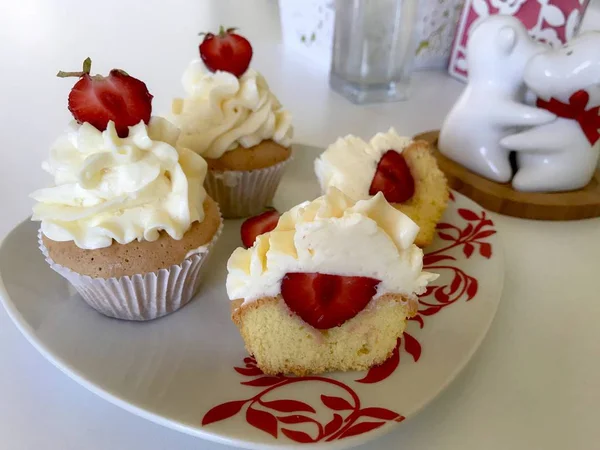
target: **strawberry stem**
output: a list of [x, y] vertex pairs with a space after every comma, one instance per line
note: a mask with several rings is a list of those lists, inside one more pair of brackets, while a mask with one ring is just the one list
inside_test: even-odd
[[82, 77], [82, 76], [90, 73], [91, 69], [91, 60], [88, 56], [83, 62], [82, 68], [82, 72], [72, 72], [60, 71], [57, 73], [57, 77], [65, 78], [66, 77]]
[[[217, 34], [220, 38], [225, 38], [228, 34], [232, 33], [238, 29], [237, 27], [232, 27], [225, 29], [223, 25], [219, 25], [219, 30]], [[205, 40], [211, 38], [215, 36], [215, 34], [211, 32], [201, 32], [197, 35], [201, 37], [205, 35]]]
[[89, 74], [91, 70], [91, 63], [92, 65], [91, 59], [92, 58], [88, 57], [83, 61], [82, 69], [83, 67], [83, 72]]

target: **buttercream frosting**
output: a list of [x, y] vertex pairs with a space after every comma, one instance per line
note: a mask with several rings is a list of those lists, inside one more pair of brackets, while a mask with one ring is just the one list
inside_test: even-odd
[[249, 249], [237, 248], [231, 256], [227, 264], [228, 274], [226, 285], [229, 298], [249, 300], [280, 295], [281, 282], [286, 273], [299, 272], [371, 277], [381, 281], [378, 286], [377, 297], [386, 293], [396, 293], [410, 295], [422, 293], [428, 282], [438, 278], [436, 274], [423, 272], [423, 251], [412, 243], [420, 229], [410, 218], [391, 206], [380, 193], [369, 199], [356, 202], [335, 188], [330, 188], [326, 194], [311, 202], [304, 202], [282, 215], [273, 231], [258, 236], [253, 246]]
[[190, 63], [183, 76], [182, 81], [187, 97], [183, 99], [176, 99], [172, 106], [172, 121], [182, 129], [178, 144], [191, 149], [207, 158], [218, 159], [226, 152], [240, 146], [247, 148], [254, 146], [265, 140], [271, 140], [285, 147], [290, 146], [293, 133], [290, 113], [283, 109], [277, 97], [271, 92], [267, 83], [263, 76], [253, 69], [248, 69], [239, 79], [234, 75], [225, 71], [208, 72], [200, 60], [195, 60]]
[[88, 123], [78, 124], [73, 121], [68, 130], [52, 145], [49, 158], [41, 167], [54, 177], [54, 186], [36, 191], [30, 196], [37, 201], [33, 208], [33, 220], [41, 221], [41, 231], [53, 241], [74, 241], [77, 246], [86, 249], [95, 249], [110, 246], [113, 241], [124, 244], [137, 240], [155, 241], [159, 236], [159, 231], [164, 229], [173, 239], [180, 239], [194, 221], [202, 221], [204, 217], [203, 203], [206, 196], [203, 184], [207, 169], [206, 161], [191, 150], [175, 146], [180, 131], [165, 119], [153, 117], [148, 125], [142, 122], [130, 128], [128, 137], [119, 138], [112, 120], [105, 131], [100, 131]]

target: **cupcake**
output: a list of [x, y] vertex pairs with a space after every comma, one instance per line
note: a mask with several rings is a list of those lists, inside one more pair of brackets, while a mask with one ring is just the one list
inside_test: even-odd
[[69, 108], [76, 120], [52, 146], [49, 159], [43, 163], [43, 169], [54, 177], [54, 186], [34, 192], [33, 220], [40, 221], [39, 246], [50, 266], [70, 282], [89, 305], [107, 316], [132, 320], [150, 320], [173, 312], [190, 301], [197, 291], [209, 252], [220, 234], [222, 221], [217, 204], [207, 195], [203, 185], [207, 169], [207, 163], [194, 152], [176, 145], [179, 133], [176, 127], [164, 119], [151, 116], [151, 97], [144, 83], [119, 70], [112, 70], [108, 77], [89, 74], [90, 64], [87, 59], [83, 71], [58, 75], [80, 77], [69, 94]]
[[385, 361], [391, 354], [406, 325], [406, 320], [417, 313], [417, 297], [437, 275], [422, 271], [423, 251], [412, 243], [419, 232], [418, 227], [412, 220], [389, 204], [381, 192], [369, 199], [356, 202], [334, 187], [324, 195], [311, 202], [302, 203], [282, 215], [272, 231], [257, 236], [251, 249], [235, 249], [228, 262], [227, 291], [232, 304], [232, 319], [239, 329], [247, 349], [255, 358], [260, 369], [267, 374], [292, 373], [300, 376], [331, 371], [363, 370]]
[[435, 235], [435, 229], [445, 210], [449, 199], [449, 190], [445, 176], [438, 167], [429, 144], [424, 141], [414, 141], [410, 138], [400, 136], [392, 128], [386, 133], [378, 133], [368, 143], [352, 135], [341, 138], [331, 145], [314, 162], [315, 172], [324, 193], [329, 187], [336, 187], [355, 200], [363, 200], [381, 192], [394, 207], [406, 214], [421, 228], [414, 243], [420, 247], [425, 247], [431, 243]]
[[283, 173], [284, 167], [291, 158], [291, 141], [293, 132], [290, 113], [284, 110], [262, 75], [249, 67], [253, 51], [250, 43], [232, 29], [226, 30], [222, 28], [217, 35], [208, 32], [199, 48], [202, 60], [193, 60], [184, 73], [182, 81], [187, 97], [173, 100], [171, 120], [182, 129], [178, 145], [189, 148], [202, 156], [208, 162], [208, 172], [205, 183], [206, 190], [219, 204], [225, 218], [247, 217], [260, 213], [271, 203]]

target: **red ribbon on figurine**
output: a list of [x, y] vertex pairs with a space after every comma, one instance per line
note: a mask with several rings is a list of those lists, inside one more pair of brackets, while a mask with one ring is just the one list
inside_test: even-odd
[[587, 104], [589, 100], [589, 94], [584, 90], [579, 90], [570, 96], [568, 105], [553, 98], [547, 101], [538, 98], [536, 105], [551, 112], [560, 117], [576, 120], [579, 124], [590, 144], [593, 145], [600, 139], [600, 106], [596, 106], [586, 110]]

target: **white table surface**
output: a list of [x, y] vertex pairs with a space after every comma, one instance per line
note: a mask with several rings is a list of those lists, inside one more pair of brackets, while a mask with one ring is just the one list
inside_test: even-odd
[[[463, 86], [441, 73], [421, 73], [415, 76], [413, 96], [408, 102], [362, 107], [354, 106], [329, 90], [326, 75], [305, 60], [296, 60], [278, 44], [281, 36], [275, 0], [204, 1], [50, 0], [6, 0], [0, 3], [0, 90], [3, 163], [0, 167], [0, 237], [28, 216], [32, 204], [26, 194], [50, 181], [39, 168], [48, 148], [70, 119], [66, 104], [71, 82], [53, 77], [58, 69], [77, 70], [85, 56], [93, 57], [93, 72], [103, 72], [117, 66], [146, 81], [154, 97], [154, 111], [159, 114], [167, 109], [173, 96], [181, 93], [180, 76], [190, 59], [197, 56], [198, 31], [215, 29], [220, 24], [239, 26], [255, 47], [253, 66], [263, 72], [284, 105], [295, 115], [296, 141], [325, 146], [338, 136], [350, 133], [367, 137], [392, 125], [401, 133], [409, 134], [437, 128]], [[600, 276], [600, 219], [563, 223], [544, 223], [494, 216], [504, 242], [507, 268], [503, 299], [489, 334], [473, 360], [455, 382], [426, 409], [392, 433], [363, 447], [367, 449], [475, 449], [600, 449], [600, 326], [600, 297], [597, 280]], [[226, 448], [152, 424], [96, 397], [51, 365], [24, 339], [0, 307], [0, 448], [9, 450], [126, 449], [197, 449], [218, 450]], [[598, 1], [583, 23], [587, 28], [600, 23]]]

